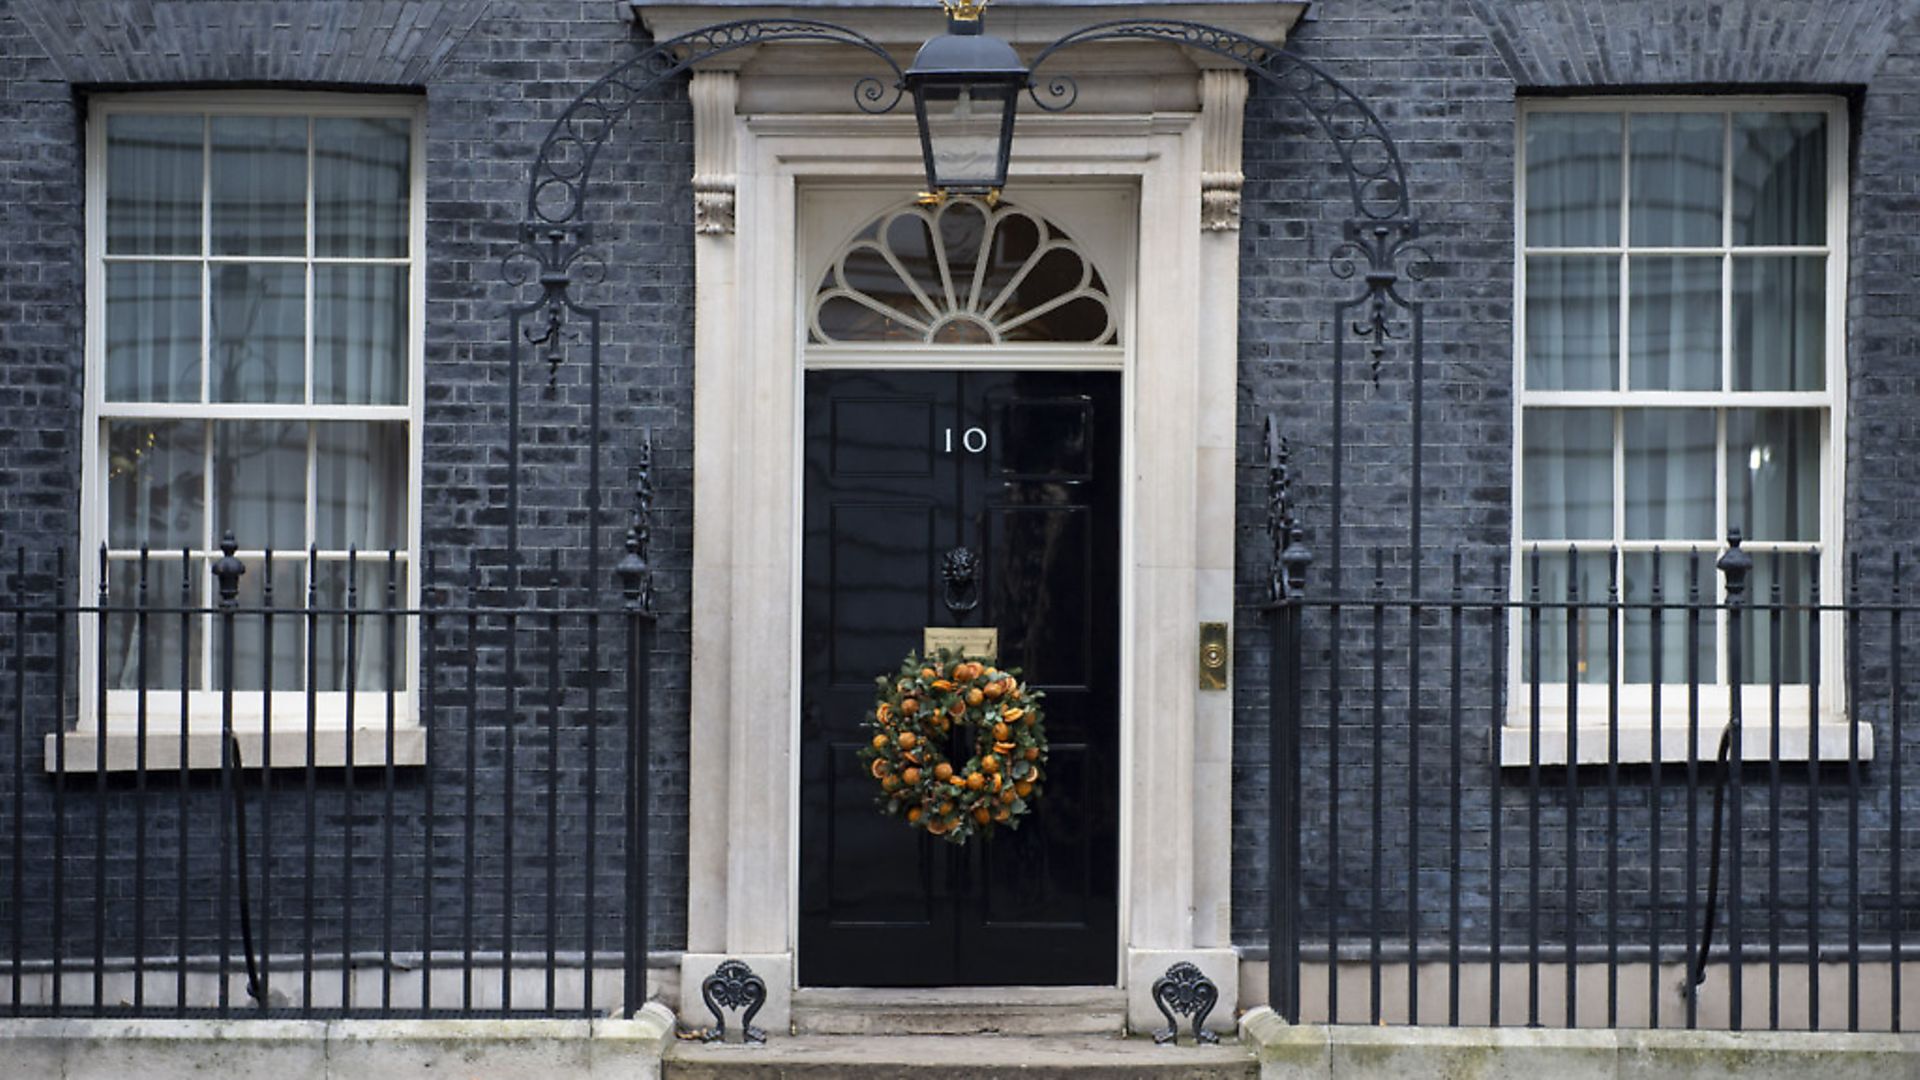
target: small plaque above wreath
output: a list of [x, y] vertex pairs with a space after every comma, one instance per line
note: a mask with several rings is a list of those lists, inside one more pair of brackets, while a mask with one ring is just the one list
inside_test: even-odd
[[1048, 750], [1038, 691], [1028, 688], [1010, 671], [942, 649], [932, 658], [909, 653], [896, 674], [877, 678], [876, 702], [866, 721], [870, 738], [858, 753], [881, 790], [877, 801], [883, 813], [901, 816], [911, 826], [960, 845], [975, 835], [990, 836], [997, 827], [1017, 828], [1039, 797]]

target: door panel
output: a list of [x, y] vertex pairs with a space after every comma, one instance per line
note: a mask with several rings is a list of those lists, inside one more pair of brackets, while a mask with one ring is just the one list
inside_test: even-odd
[[[807, 375], [803, 561], [800, 977], [806, 985], [1110, 984], [1116, 981], [1117, 923], [1118, 649], [1119, 380], [1110, 373], [959, 373], [862, 371]], [[1019, 828], [958, 848], [877, 812], [874, 785], [855, 757], [877, 676], [891, 672], [928, 626], [996, 626], [1000, 634], [1000, 661], [1045, 691], [1051, 754], [1039, 801]], [[961, 544], [981, 555], [979, 604], [970, 611], [949, 611], [939, 570], [943, 554]]]
[[835, 686], [857, 685], [871, 695], [873, 677], [898, 664], [902, 655], [898, 630], [900, 613], [912, 619], [921, 617], [919, 611], [894, 612], [904, 582], [925, 591], [931, 583], [930, 568], [937, 564], [941, 550], [936, 541], [941, 516], [933, 506], [913, 506], [910, 495], [903, 503], [856, 503], [832, 505], [828, 510], [828, 548], [824, 554], [833, 587], [824, 594], [830, 634], [825, 640]]

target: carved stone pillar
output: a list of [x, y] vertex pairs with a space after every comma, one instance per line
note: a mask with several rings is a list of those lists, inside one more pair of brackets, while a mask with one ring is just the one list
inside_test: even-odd
[[703, 70], [693, 73], [689, 92], [694, 116], [694, 166], [693, 185], [696, 233], [704, 235], [724, 235], [733, 233], [735, 226], [736, 162], [735, 112], [738, 95], [738, 73], [731, 70]]
[[1208, 231], [1238, 230], [1244, 177], [1241, 168], [1245, 102], [1248, 95], [1247, 75], [1238, 67], [1228, 70], [1203, 70], [1200, 75], [1203, 132], [1202, 199], [1202, 227]]

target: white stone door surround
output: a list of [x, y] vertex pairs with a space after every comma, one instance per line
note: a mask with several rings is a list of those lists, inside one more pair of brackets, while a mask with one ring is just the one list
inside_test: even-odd
[[[868, 197], [875, 214], [920, 190], [924, 177], [909, 106], [881, 118], [852, 112], [850, 86], [866, 70], [859, 54], [770, 49], [695, 75], [697, 249], [696, 254], [693, 642], [689, 760], [689, 902], [680, 1014], [704, 1022], [699, 981], [728, 956], [745, 960], [766, 979], [770, 996], [759, 1022], [781, 1032], [790, 1015], [796, 920], [800, 445], [805, 297], [811, 294], [802, 208]], [[1124, 374], [1126, 401], [1122, 538], [1121, 940], [1115, 942], [1133, 1031], [1160, 1025], [1148, 987], [1174, 961], [1197, 962], [1222, 992], [1210, 1024], [1231, 1030], [1239, 979], [1229, 933], [1231, 695], [1197, 688], [1198, 623], [1232, 620], [1240, 122], [1247, 84], [1239, 71], [1204, 71], [1178, 50], [1160, 48], [1150, 69], [1105, 83], [1082, 79], [1082, 106], [1061, 116], [1021, 110], [1007, 197], [1045, 211], [1070, 206], [1074, 189], [1125, 189], [1131, 208]], [[659, 37], [730, 12], [681, 6], [642, 9]], [[1277, 42], [1299, 5], [1271, 5], [1267, 25], [1242, 27]], [[804, 14], [854, 24], [892, 9], [829, 10], [809, 5]], [[938, 10], [916, 7], [919, 36], [938, 30]], [[1077, 26], [1120, 9], [1065, 8]], [[832, 105], [821, 85], [838, 86], [847, 105]], [[1091, 48], [1084, 55], [1098, 71], [1107, 55]], [[1147, 55], [1137, 47], [1122, 55], [1137, 67]], [[988, 26], [1025, 46], [1000, 20]]]

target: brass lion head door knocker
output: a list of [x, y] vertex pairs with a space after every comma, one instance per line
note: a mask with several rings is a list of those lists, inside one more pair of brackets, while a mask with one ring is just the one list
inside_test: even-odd
[[944, 602], [949, 612], [958, 615], [974, 610], [979, 603], [978, 568], [978, 557], [965, 546], [959, 546], [947, 552], [942, 559], [942, 574], [945, 584]]

